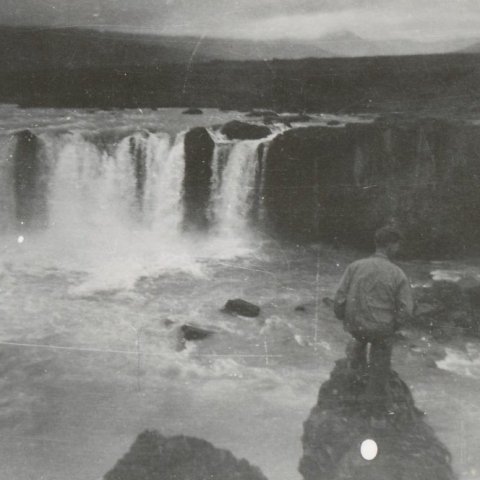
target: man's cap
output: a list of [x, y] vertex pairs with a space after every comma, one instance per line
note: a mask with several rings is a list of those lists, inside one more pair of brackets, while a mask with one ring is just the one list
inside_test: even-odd
[[402, 232], [396, 228], [392, 226], [387, 225], [379, 229], [375, 232], [375, 245], [382, 247], [392, 243], [400, 242], [403, 238]]

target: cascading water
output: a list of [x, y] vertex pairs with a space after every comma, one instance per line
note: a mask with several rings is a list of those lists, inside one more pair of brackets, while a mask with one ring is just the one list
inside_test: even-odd
[[[263, 140], [249, 140], [236, 143], [231, 146], [227, 160], [224, 165], [220, 163], [216, 166], [218, 170], [214, 175], [213, 193], [215, 193], [212, 204], [213, 216], [215, 220], [217, 229], [220, 234], [236, 236], [244, 232], [248, 226], [249, 218], [252, 209], [255, 196], [255, 183], [259, 165], [258, 147]], [[221, 181], [216, 180], [220, 177]]]
[[[23, 169], [27, 169], [27, 180], [32, 184], [31, 163], [42, 173], [42, 181], [34, 196], [21, 197], [24, 211], [32, 201], [46, 196], [45, 216], [40, 229], [28, 230], [28, 225], [17, 222], [20, 234], [36, 239], [32, 252], [49, 264], [90, 273], [87, 289], [131, 287], [139, 277], [156, 275], [171, 271], [185, 271], [199, 275], [205, 260], [243, 255], [251, 251], [251, 213], [261, 205], [262, 153], [269, 140], [226, 141], [223, 137], [212, 135], [216, 145], [213, 156], [208, 215], [211, 226], [206, 235], [193, 236], [183, 232], [184, 213], [183, 198], [185, 163], [184, 133], [178, 134], [174, 140], [168, 134], [139, 131], [128, 134], [112, 131], [96, 133], [76, 130], [67, 132], [47, 131], [36, 135], [26, 132], [16, 142], [26, 142], [27, 147], [15, 148], [15, 141], [2, 141], [1, 179], [10, 189], [2, 189], [1, 226], [15, 224], [15, 202], [20, 196], [10, 180], [16, 167], [23, 182]], [[33, 215], [39, 209], [32, 208]]]

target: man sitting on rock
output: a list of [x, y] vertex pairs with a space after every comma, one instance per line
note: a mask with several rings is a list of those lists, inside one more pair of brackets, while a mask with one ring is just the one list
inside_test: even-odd
[[[376, 252], [373, 256], [353, 262], [346, 269], [335, 297], [334, 308], [335, 314], [344, 324], [344, 328], [355, 338], [348, 348], [348, 355], [351, 367], [359, 369], [368, 367], [369, 378], [365, 396], [366, 403], [373, 407], [388, 406], [388, 400], [386, 388], [390, 370], [394, 333], [413, 312], [413, 300], [409, 282], [404, 272], [391, 261], [400, 248], [401, 233], [393, 227], [388, 226], [380, 229], [375, 233]], [[370, 351], [367, 359], [367, 350], [370, 343]]]

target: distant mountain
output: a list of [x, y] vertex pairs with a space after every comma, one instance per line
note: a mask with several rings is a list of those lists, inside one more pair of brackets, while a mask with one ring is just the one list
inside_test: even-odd
[[474, 43], [474, 44], [460, 50], [460, 53], [480, 53], [480, 42], [476, 43]]
[[343, 31], [320, 37], [313, 42], [318, 48], [327, 50], [336, 56], [347, 57], [371, 56], [402, 55], [432, 54], [439, 53], [449, 53], [457, 51], [471, 44], [471, 40], [461, 39], [431, 42], [423, 42], [406, 39], [398, 39], [377, 41], [365, 39], [349, 31]]
[[469, 46], [473, 41], [462, 40], [428, 43], [402, 39], [385, 41], [375, 41], [362, 38], [349, 31], [336, 32], [313, 40], [280, 39], [274, 40], [253, 40], [184, 36], [163, 36], [69, 28], [12, 27], [0, 26], [0, 63], [3, 71], [62, 70], [67, 69], [96, 68], [155, 67], [167, 63], [179, 64], [200, 63], [217, 60], [228, 61], [255, 61], [260, 60], [341, 57], [349, 57], [443, 53], [458, 51]]
[[274, 58], [295, 59], [310, 57], [327, 57], [332, 55], [315, 45], [298, 41], [283, 40], [263, 41], [167, 36], [144, 35], [116, 32], [104, 32], [71, 28], [52, 29], [54, 28], [0, 27], [0, 63], [4, 70], [17, 71], [45, 69], [137, 66], [142, 67], [152, 67], [166, 63], [184, 64], [194, 62], [204, 62], [214, 60], [269, 60]]

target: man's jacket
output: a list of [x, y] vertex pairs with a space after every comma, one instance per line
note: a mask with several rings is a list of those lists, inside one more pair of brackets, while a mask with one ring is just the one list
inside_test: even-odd
[[335, 298], [334, 308], [336, 316], [343, 321], [345, 329], [352, 333], [378, 334], [385, 335], [391, 334], [403, 324], [413, 311], [413, 300], [409, 282], [403, 271], [382, 254], [375, 254], [374, 256], [354, 262], [348, 266], [343, 276]]

